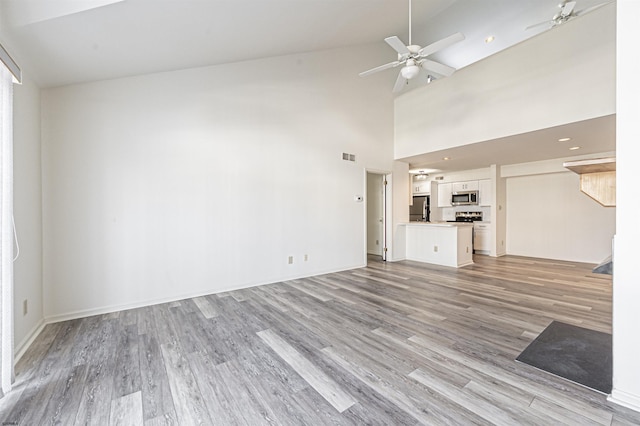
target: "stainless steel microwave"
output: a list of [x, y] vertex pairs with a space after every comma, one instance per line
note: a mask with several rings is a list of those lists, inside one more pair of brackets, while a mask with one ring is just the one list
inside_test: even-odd
[[464, 205], [478, 205], [478, 191], [458, 191], [456, 192], [452, 192], [451, 204], [455, 206]]

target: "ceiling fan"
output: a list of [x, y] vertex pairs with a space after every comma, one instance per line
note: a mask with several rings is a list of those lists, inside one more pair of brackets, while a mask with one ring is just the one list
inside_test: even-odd
[[[392, 92], [400, 92], [409, 80], [415, 77], [419, 74], [421, 68], [427, 71], [440, 76], [449, 76], [455, 72], [455, 68], [429, 59], [426, 57], [457, 42], [464, 40], [465, 36], [461, 33], [456, 33], [424, 47], [412, 44], [411, 35], [411, 0], [409, 0], [409, 44], [405, 45], [397, 36], [393, 36], [385, 38], [385, 42], [391, 46], [398, 54], [397, 60], [360, 73], [359, 75], [363, 77], [384, 70], [404, 65], [400, 71]], [[434, 77], [429, 75], [429, 81]]]
[[564, 23], [571, 19], [585, 14], [612, 2], [612, 1], [605, 2], [585, 9], [576, 11], [575, 8], [577, 1], [568, 1], [564, 0], [557, 6], [561, 9], [551, 19], [540, 23], [529, 26], [524, 30], [528, 30], [540, 26], [548, 25], [551, 28]]

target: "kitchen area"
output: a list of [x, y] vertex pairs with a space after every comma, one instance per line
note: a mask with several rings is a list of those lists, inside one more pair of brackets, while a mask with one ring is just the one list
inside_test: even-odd
[[473, 263], [473, 255], [491, 255], [493, 236], [491, 213], [494, 192], [491, 179], [478, 179], [447, 181], [441, 175], [431, 179], [428, 174], [417, 173], [411, 176], [411, 195], [409, 209], [409, 222], [404, 225], [407, 244], [407, 259], [448, 266], [460, 267]]

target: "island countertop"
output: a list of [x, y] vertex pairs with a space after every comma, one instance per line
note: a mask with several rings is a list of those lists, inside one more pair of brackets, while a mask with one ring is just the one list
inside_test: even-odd
[[407, 226], [421, 226], [444, 227], [466, 227], [464, 226], [472, 227], [474, 223], [470, 222], [448, 222], [444, 221], [428, 222], [420, 222], [416, 221], [414, 222], [399, 223], [400, 225]]

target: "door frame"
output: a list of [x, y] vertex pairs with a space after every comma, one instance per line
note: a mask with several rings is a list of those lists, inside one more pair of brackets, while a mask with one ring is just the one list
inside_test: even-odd
[[[383, 178], [383, 202], [381, 215], [382, 219], [382, 260], [387, 262], [391, 253], [391, 248], [390, 244], [392, 233], [390, 226], [391, 222], [392, 192], [392, 176], [391, 172], [383, 170], [365, 168], [364, 173], [364, 193], [367, 194], [368, 182], [368, 175], [371, 174], [379, 176]], [[367, 264], [368, 249], [367, 245], [368, 233], [368, 214], [369, 200], [365, 195], [364, 222], [364, 264]]]

